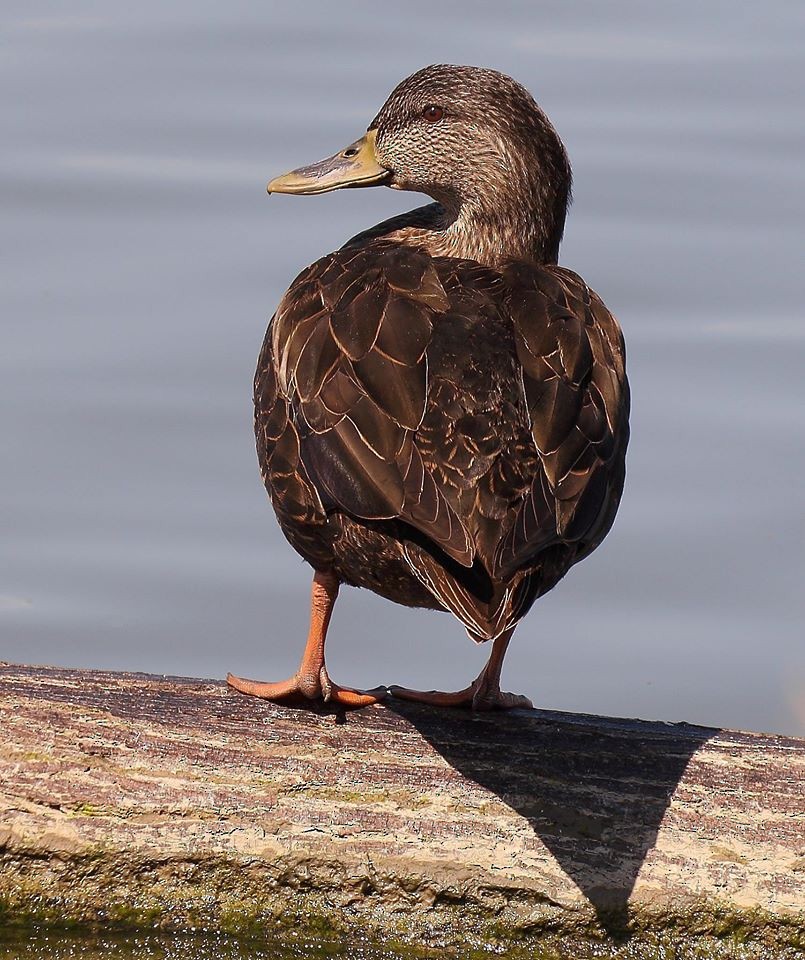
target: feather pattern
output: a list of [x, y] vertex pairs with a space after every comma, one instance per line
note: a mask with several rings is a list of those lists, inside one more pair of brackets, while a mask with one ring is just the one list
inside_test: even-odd
[[255, 378], [255, 428], [263, 478], [286, 537], [318, 569], [334, 569], [342, 580], [379, 591], [399, 602], [450, 610], [476, 639], [489, 639], [512, 627], [567, 570], [602, 541], [613, 521], [624, 482], [629, 404], [622, 337], [617, 323], [601, 301], [574, 272], [555, 266], [513, 260], [494, 268], [469, 260], [436, 256], [410, 245], [370, 237], [319, 260], [299, 276], [284, 296], [269, 328]]

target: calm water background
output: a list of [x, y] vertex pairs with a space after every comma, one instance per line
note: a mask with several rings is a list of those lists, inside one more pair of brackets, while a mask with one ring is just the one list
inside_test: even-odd
[[[294, 670], [306, 631], [309, 572], [281, 538], [258, 477], [251, 428], [251, 377], [266, 323], [283, 290], [299, 269], [369, 224], [416, 204], [420, 198], [381, 189], [307, 198], [265, 197], [268, 177], [336, 150], [360, 135], [397, 80], [430, 61], [483, 64], [511, 73], [532, 90], [564, 137], [574, 164], [577, 189], [560, 260], [582, 274], [620, 318], [628, 340], [634, 409], [627, 489], [615, 528], [602, 548], [537, 605], [513, 642], [503, 680], [544, 707], [795, 732], [805, 730], [805, 321], [802, 314], [805, 189], [802, 46], [805, 9], [801, 3], [424, 3], [113, 2], [54, 4], [4, 2], [0, 67], [2, 233], [0, 390], [2, 439], [1, 659], [222, 677], [227, 670], [275, 680]], [[331, 674], [343, 683], [459, 687], [476, 674], [485, 657], [447, 616], [397, 608], [365, 592], [343, 592], [328, 646]]]

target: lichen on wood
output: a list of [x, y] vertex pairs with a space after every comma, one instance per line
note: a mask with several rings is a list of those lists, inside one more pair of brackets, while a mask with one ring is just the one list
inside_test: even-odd
[[798, 738], [536, 711], [478, 715], [393, 702], [349, 714], [284, 708], [234, 694], [215, 681], [1, 665], [0, 672], [0, 910], [7, 921], [35, 920], [278, 936], [302, 930], [327, 939], [360, 934], [460, 952], [503, 945], [511, 953], [572, 943], [579, 957], [582, 944], [669, 943], [716, 951], [720, 946], [740, 944], [745, 956], [779, 956], [805, 946], [805, 746]]

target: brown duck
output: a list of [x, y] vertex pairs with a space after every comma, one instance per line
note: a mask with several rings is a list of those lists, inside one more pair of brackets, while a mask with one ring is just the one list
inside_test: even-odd
[[228, 676], [229, 685], [244, 693], [284, 702], [321, 698], [352, 707], [374, 703], [389, 691], [357, 691], [331, 682], [323, 659], [326, 632], [340, 583], [367, 588], [397, 603], [451, 612], [476, 642], [492, 640], [490, 660], [474, 683], [454, 694], [390, 688], [392, 695], [431, 703], [484, 709], [531, 706], [526, 697], [500, 692], [500, 672], [515, 627], [535, 601], [601, 543], [613, 523], [624, 483], [629, 401], [622, 334], [614, 317], [578, 275], [556, 264], [571, 190], [571, 170], [563, 143], [527, 90], [506, 75], [484, 69], [436, 64], [413, 74], [395, 89], [362, 138], [335, 155], [272, 180], [268, 192], [316, 194], [344, 187], [381, 185], [428, 194], [435, 202], [367, 230], [304, 270], [285, 293], [268, 328], [255, 378], [255, 429], [262, 476], [286, 539], [314, 568], [309, 636], [298, 672], [286, 681], [265, 683]]

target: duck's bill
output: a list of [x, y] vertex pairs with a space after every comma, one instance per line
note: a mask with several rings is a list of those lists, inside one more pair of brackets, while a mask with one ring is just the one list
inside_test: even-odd
[[302, 167], [271, 180], [267, 187], [268, 193], [283, 193], [308, 195], [319, 194], [346, 187], [360, 187], [381, 184], [389, 178], [391, 172], [377, 161], [375, 150], [376, 130], [371, 130], [363, 137], [334, 155], [317, 163]]

